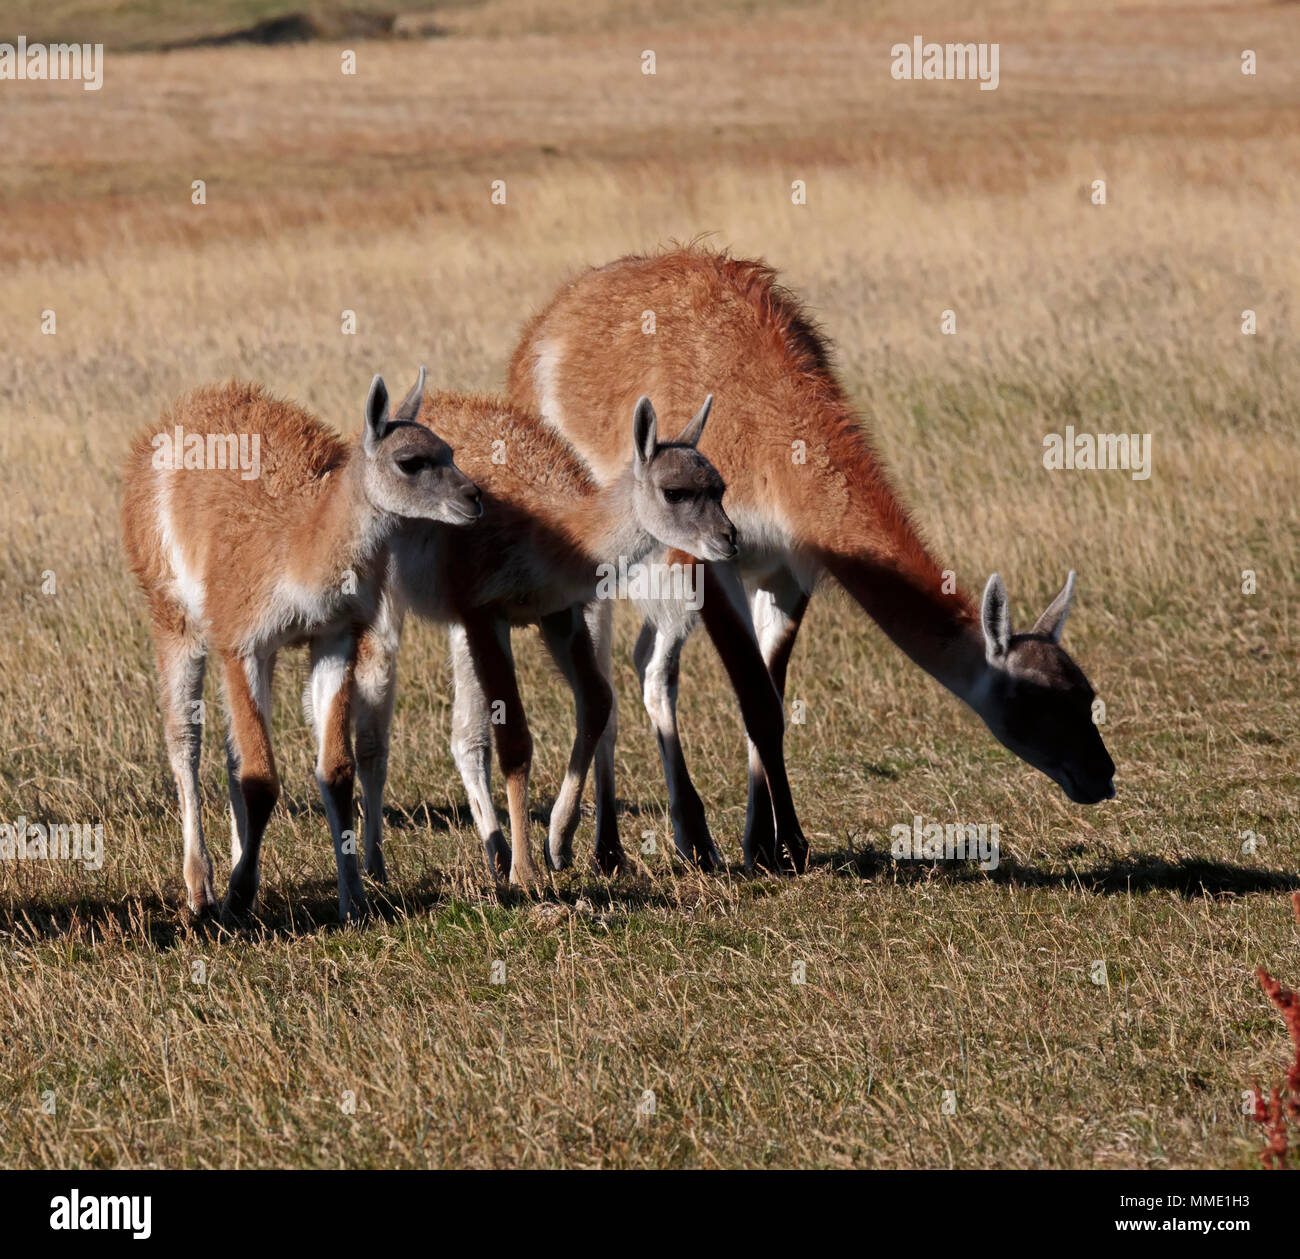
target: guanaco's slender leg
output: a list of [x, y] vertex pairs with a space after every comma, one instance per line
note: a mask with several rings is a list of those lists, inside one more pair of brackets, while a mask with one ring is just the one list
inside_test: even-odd
[[[548, 650], [573, 691], [576, 707], [576, 734], [563, 783], [552, 812], [547, 844], [547, 854], [552, 868], [558, 870], [572, 864], [572, 841], [580, 816], [581, 799], [587, 773], [604, 732], [612, 709], [611, 688], [599, 666], [582, 607], [576, 605], [541, 619], [541, 631]], [[595, 854], [603, 873], [613, 873], [622, 863], [622, 852], [609, 849], [607, 835], [605, 851]]]
[[681, 651], [693, 625], [693, 619], [665, 616], [662, 624], [646, 618], [634, 650], [634, 661], [641, 681], [643, 701], [654, 727], [669, 797], [669, 810], [675, 847], [684, 860], [695, 863], [705, 870], [719, 869], [723, 863], [710, 834], [703, 804], [692, 782], [681, 746], [677, 715], [677, 703]]
[[528, 887], [541, 879], [531, 856], [529, 841], [528, 788], [533, 746], [518, 687], [507, 622], [491, 616], [476, 615], [466, 619], [464, 626], [468, 647], [479, 682], [490, 709], [500, 702], [503, 720], [492, 725], [500, 764], [505, 781], [511, 832], [510, 883]]
[[[248, 836], [248, 817], [240, 782], [240, 759], [233, 722], [228, 716], [225, 744], [226, 751], [227, 783], [231, 828], [231, 865], [232, 871], [239, 865]], [[256, 684], [255, 701], [269, 728], [271, 700], [270, 687], [274, 661], [272, 657], [265, 667], [254, 666], [252, 675]]]
[[182, 818], [183, 864], [189, 907], [197, 916], [214, 911], [217, 903], [213, 883], [213, 866], [203, 838], [199, 776], [203, 714], [202, 699], [206, 654], [201, 641], [181, 610], [170, 605], [154, 608], [152, 627], [161, 687], [166, 745], [176, 782]]
[[[775, 822], [775, 840], [767, 846], [749, 846], [743, 851], [747, 870], [758, 866], [773, 870], [789, 866], [799, 873], [807, 867], [808, 847], [797, 818], [784, 763], [784, 719], [782, 701], [760, 650], [742, 582], [733, 564], [705, 564], [702, 617], [729, 676], [740, 706], [748, 738], [757, 752], [757, 763], [766, 776]], [[763, 836], [747, 826], [746, 840], [750, 845], [761, 844]]]
[[599, 669], [609, 687], [610, 710], [606, 725], [597, 745], [594, 764], [594, 788], [596, 817], [595, 848], [596, 859], [601, 868], [615, 868], [625, 860], [619, 836], [614, 771], [614, 761], [618, 724], [618, 706], [617, 691], [613, 684], [612, 665], [613, 601], [601, 598], [588, 605], [584, 613]]
[[[788, 664], [810, 596], [788, 568], [781, 568], [754, 591], [749, 600], [760, 650], [783, 705]], [[759, 752], [753, 741], [749, 740], [749, 786], [744, 846], [746, 852], [774, 854], [776, 850], [776, 832], [772, 798]]]
[[316, 777], [328, 821], [336, 859], [340, 919], [344, 922], [363, 918], [369, 910], [361, 876], [354, 822], [354, 789], [356, 772], [351, 740], [353, 681], [357, 643], [356, 635], [350, 630], [340, 634], [311, 640], [311, 672], [308, 686], [309, 710], [318, 746]]
[[491, 769], [492, 739], [489, 701], [479, 680], [464, 627], [454, 623], [448, 628], [454, 677], [451, 750], [465, 787], [473, 817], [483, 843], [489, 870], [495, 878], [504, 881], [510, 876], [511, 851], [502, 833], [491, 793]]
[[269, 739], [270, 686], [275, 658], [273, 654], [260, 658], [227, 653], [223, 654], [226, 694], [230, 718], [230, 734], [246, 826], [241, 855], [233, 870], [224, 906], [226, 913], [240, 915], [252, 907], [260, 881], [260, 848], [266, 824], [277, 800], [280, 786]]
[[397, 662], [404, 612], [391, 594], [391, 585], [381, 598], [379, 613], [373, 625], [361, 636], [354, 673], [353, 706], [356, 760], [363, 808], [365, 873], [382, 883], [387, 876], [382, 844], [382, 805], [388, 770], [390, 737], [396, 686]]

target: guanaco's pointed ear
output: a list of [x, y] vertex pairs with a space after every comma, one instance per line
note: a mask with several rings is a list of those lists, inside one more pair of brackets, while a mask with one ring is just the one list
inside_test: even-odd
[[386, 434], [389, 424], [389, 395], [381, 375], [376, 374], [373, 379], [366, 402], [363, 444], [367, 453], [372, 453]]
[[634, 472], [638, 480], [644, 475], [655, 454], [657, 447], [657, 417], [649, 398], [643, 395], [637, 402], [634, 414]]
[[713, 403], [713, 396], [711, 392], [706, 398], [703, 405], [693, 418], [675, 440], [677, 444], [696, 447], [701, 436]]
[[422, 365], [419, 370], [418, 381], [397, 409], [393, 417], [395, 422], [414, 423], [419, 412], [423, 397], [426, 379], [426, 368]]
[[1070, 609], [1075, 586], [1076, 573], [1071, 569], [1063, 587], [1048, 607], [1038, 619], [1033, 628], [1034, 633], [1047, 635], [1054, 642], [1059, 643], [1064, 623]]
[[1003, 582], [998, 573], [993, 573], [987, 582], [982, 600], [981, 619], [986, 645], [986, 656], [990, 663], [1004, 658], [1008, 649], [1011, 631], [1007, 595]]

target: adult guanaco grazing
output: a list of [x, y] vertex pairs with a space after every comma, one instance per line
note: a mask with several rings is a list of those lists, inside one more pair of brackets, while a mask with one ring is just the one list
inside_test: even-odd
[[[799, 864], [769, 790], [778, 749], [787, 665], [818, 574], [829, 571], [907, 655], [975, 710], [1002, 744], [1056, 781], [1073, 802], [1092, 803], [1112, 797], [1114, 765], [1091, 718], [1092, 687], [1059, 643], [1074, 589], [1074, 574], [1028, 633], [1011, 634], [1004, 583], [993, 574], [979, 607], [945, 578], [892, 491], [870, 440], [831, 367], [830, 346], [766, 265], [690, 246], [647, 257], [630, 256], [578, 276], [527, 325], [510, 365], [509, 395], [516, 404], [534, 409], [583, 456], [598, 484], [619, 473], [619, 434], [607, 422], [639, 392], [653, 392], [666, 416], [684, 413], [683, 381], [706, 381], [718, 396], [704, 449], [728, 485], [728, 509], [738, 527], [740, 554], [737, 564], [705, 564], [703, 619], [737, 690], [750, 739], [750, 784], [744, 848], [747, 863], [777, 864], [786, 853]], [[659, 739], [678, 850], [707, 862], [714, 851], [703, 809], [681, 754], [676, 717], [679, 655], [695, 617], [658, 615], [647, 619], [635, 652], [646, 704]], [[657, 316], [653, 335], [643, 332], [646, 310]]]
[[[189, 908], [197, 914], [216, 910], [212, 864], [203, 839], [199, 785], [203, 680], [208, 650], [220, 657], [228, 716], [227, 754], [233, 869], [224, 908], [235, 915], [249, 909], [258, 891], [260, 842], [280, 788], [269, 737], [272, 672], [279, 648], [305, 643], [312, 662], [304, 702], [318, 745], [316, 773], [335, 848], [341, 917], [364, 915], [366, 899], [352, 837], [354, 764], [350, 733], [354, 706], [362, 716], [376, 699], [354, 675], [358, 641], [377, 613], [387, 567], [387, 542], [410, 519], [466, 525], [482, 514], [479, 490], [453, 463], [451, 448], [424, 425], [413, 423], [423, 397], [424, 369], [417, 384], [391, 418], [383, 379], [375, 376], [366, 402], [363, 434], [348, 445], [315, 417], [255, 385], [235, 382], [192, 391], [134, 441], [127, 464], [121, 515], [125, 549], [148, 604], [161, 687], [167, 747], [179, 794]], [[254, 475], [220, 454], [226, 444], [256, 438], [260, 456]], [[184, 447], [195, 455], [184, 458], [168, 444], [173, 432]]]
[[[533, 415], [494, 398], [440, 393], [427, 397], [418, 418], [454, 444], [459, 462], [484, 492], [483, 522], [448, 548], [428, 530], [413, 527], [394, 540], [391, 590], [375, 630], [362, 645], [366, 664], [391, 692], [403, 619], [408, 609], [425, 618], [449, 624], [455, 680], [452, 749], [492, 871], [522, 886], [539, 879], [528, 845], [528, 787], [533, 746], [517, 684], [510, 640], [510, 627], [537, 623], [551, 656], [574, 690], [578, 727], [562, 789], [551, 814], [546, 855], [557, 870], [570, 863], [584, 781], [615, 700], [607, 680], [608, 663], [597, 660], [584, 606], [597, 626], [608, 620], [609, 600], [597, 600], [603, 566], [635, 565], [665, 545], [710, 561], [735, 556], [735, 530], [722, 506], [723, 480], [695, 447], [710, 412], [710, 398], [673, 441], [660, 441], [654, 408], [645, 396], [623, 410], [620, 468], [597, 487], [571, 449]], [[616, 829], [612, 754], [597, 763], [596, 862], [609, 873], [625, 860]], [[507, 848], [491, 797], [490, 746], [493, 735], [506, 788], [511, 838]], [[384, 759], [391, 706], [373, 711], [358, 725], [357, 737]], [[366, 830], [366, 869], [383, 874], [378, 827]]]

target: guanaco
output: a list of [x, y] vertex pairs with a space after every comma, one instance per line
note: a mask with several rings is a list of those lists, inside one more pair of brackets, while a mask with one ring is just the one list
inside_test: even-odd
[[[203, 837], [199, 787], [203, 684], [207, 653], [214, 650], [221, 661], [228, 714], [227, 758], [233, 868], [224, 909], [238, 915], [251, 907], [258, 889], [261, 839], [280, 790], [269, 735], [272, 673], [279, 648], [306, 644], [310, 653], [310, 676], [303, 702], [318, 745], [316, 772], [337, 861], [340, 915], [345, 920], [361, 916], [368, 908], [352, 835], [354, 763], [350, 733], [354, 703], [364, 713], [373, 698], [354, 678], [358, 640], [376, 616], [387, 569], [387, 543], [412, 519], [460, 527], [478, 519], [482, 509], [479, 489], [453, 464], [453, 451], [427, 426], [416, 423], [426, 376], [422, 367], [417, 384], [391, 417], [385, 383], [375, 375], [365, 406], [363, 434], [346, 444], [315, 416], [253, 384], [233, 382], [192, 391], [133, 441], [126, 469], [121, 519], [126, 552], [147, 601], [161, 687], [166, 744], [179, 795], [189, 909], [198, 915], [216, 910], [212, 865]], [[234, 466], [222, 450], [257, 449], [256, 468]]]
[[[509, 397], [535, 411], [582, 456], [598, 484], [620, 474], [622, 439], [610, 420], [639, 392], [652, 392], [666, 417], [685, 412], [684, 382], [705, 381], [717, 394], [716, 412], [702, 449], [724, 477], [741, 550], [736, 564], [705, 564], [702, 617], [738, 693], [750, 741], [749, 799], [743, 845], [747, 864], [800, 864], [807, 848], [774, 803], [773, 776], [784, 782], [780, 741], [787, 665], [818, 574], [830, 573], [909, 657], [975, 710], [1000, 742], [1058, 783], [1072, 801], [1088, 804], [1113, 797], [1114, 766], [1091, 715], [1093, 688], [1059, 642], [1075, 588], [1074, 572], [1028, 633], [1012, 634], [1004, 582], [994, 573], [977, 608], [929, 553], [886, 477], [866, 430], [832, 369], [830, 344], [768, 266], [695, 246], [622, 259], [584, 273], [563, 288], [526, 327], [509, 367]], [[647, 617], [635, 652], [645, 702], [659, 740], [677, 848], [706, 865], [716, 856], [703, 808], [682, 756], [676, 713], [679, 653], [698, 617], [682, 613]], [[657, 314], [653, 336], [643, 331], [646, 310]]]
[[[394, 540], [390, 591], [376, 625], [362, 643], [364, 668], [387, 681], [375, 688], [391, 696], [405, 612], [449, 625], [455, 681], [452, 746], [491, 871], [519, 886], [539, 880], [528, 842], [528, 787], [533, 747], [516, 679], [510, 636], [512, 626], [538, 624], [547, 650], [575, 692], [577, 729], [564, 782], [551, 816], [545, 854], [556, 870], [570, 863], [584, 781], [615, 701], [605, 665], [596, 659], [588, 620], [599, 625], [609, 617], [610, 600], [598, 598], [603, 567], [636, 565], [665, 545], [706, 560], [724, 560], [735, 555], [735, 530], [722, 506], [724, 481], [696, 448], [713, 400], [706, 401], [674, 441], [659, 441], [655, 410], [646, 396], [627, 406], [633, 423], [623, 431], [621, 468], [602, 486], [595, 485], [567, 444], [546, 429], [535, 415], [489, 397], [432, 393], [417, 417], [454, 444], [461, 464], [483, 490], [484, 521], [452, 546], [441, 546], [431, 529], [412, 528]], [[608, 873], [624, 864], [614, 805], [612, 754], [597, 761], [596, 863]], [[386, 763], [391, 702], [368, 712], [356, 731], [376, 767]], [[490, 744], [493, 738], [506, 788], [511, 844], [502, 838], [491, 794]], [[380, 830], [366, 825], [366, 869], [381, 878], [384, 870]], [[378, 803], [383, 782], [361, 765], [363, 798]]]

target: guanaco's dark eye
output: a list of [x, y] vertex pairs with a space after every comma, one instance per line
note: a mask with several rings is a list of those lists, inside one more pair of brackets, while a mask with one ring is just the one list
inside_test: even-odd
[[431, 464], [425, 456], [414, 456], [396, 460], [398, 467], [406, 475], [415, 475]]
[[677, 504], [686, 501], [690, 496], [689, 490], [667, 488], [663, 490], [663, 496], [666, 502], [673, 504]]

